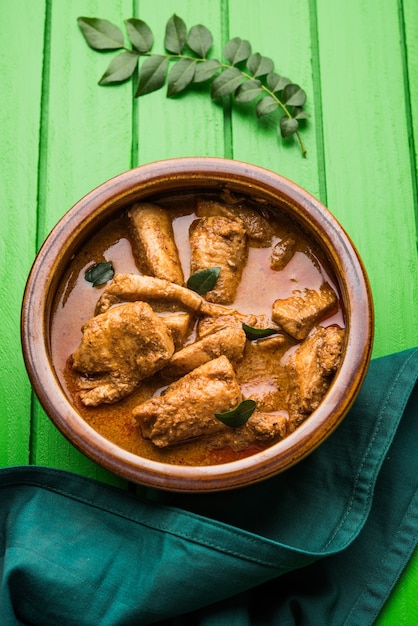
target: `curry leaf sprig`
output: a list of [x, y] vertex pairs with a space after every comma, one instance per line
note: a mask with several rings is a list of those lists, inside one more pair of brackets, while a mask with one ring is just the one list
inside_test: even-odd
[[88, 45], [95, 50], [102, 51], [116, 50], [120, 51], [111, 61], [99, 82], [100, 86], [121, 83], [137, 75], [135, 97], [139, 97], [162, 88], [167, 81], [166, 97], [173, 97], [192, 85], [212, 80], [210, 93], [213, 101], [231, 95], [238, 104], [256, 101], [255, 111], [259, 118], [277, 110], [281, 112], [278, 128], [283, 139], [296, 134], [303, 156], [307, 154], [300, 133], [300, 122], [310, 116], [303, 109], [307, 95], [301, 87], [275, 72], [272, 59], [252, 51], [251, 45], [247, 40], [236, 37], [227, 42], [223, 50], [225, 62], [208, 57], [213, 41], [210, 30], [199, 23], [188, 30], [183, 19], [174, 14], [166, 24], [164, 42], [165, 54], [151, 53], [154, 42], [154, 36], [149, 26], [142, 20], [135, 18], [124, 20], [130, 47], [125, 46], [124, 32], [107, 20], [98, 18], [78, 17], [78, 24]]

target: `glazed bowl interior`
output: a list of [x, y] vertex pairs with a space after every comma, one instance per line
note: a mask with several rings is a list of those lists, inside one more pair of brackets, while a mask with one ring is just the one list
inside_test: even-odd
[[[172, 159], [141, 166], [109, 180], [84, 197], [66, 213], [48, 236], [36, 258], [28, 279], [22, 306], [22, 345], [26, 367], [35, 392], [50, 419], [70, 442], [92, 460], [130, 481], [162, 489], [190, 492], [219, 491], [248, 485], [270, 477], [294, 465], [320, 445], [344, 419], [359, 391], [367, 370], [371, 355], [373, 336], [373, 303], [367, 276], [361, 260], [347, 233], [325, 207], [305, 190], [279, 175], [259, 167], [231, 160], [201, 157]], [[340, 291], [345, 317], [346, 335], [341, 363], [334, 379], [319, 407], [294, 432], [265, 450], [233, 462], [204, 466], [187, 466], [162, 463], [144, 458], [128, 451], [101, 435], [84, 420], [74, 407], [62, 386], [55, 370], [51, 353], [51, 324], [57, 292], [69, 264], [87, 240], [112, 219], [137, 201], [147, 201], [177, 193], [220, 192], [225, 190], [249, 196], [254, 200], [276, 207], [293, 220], [319, 245], [332, 269]]]

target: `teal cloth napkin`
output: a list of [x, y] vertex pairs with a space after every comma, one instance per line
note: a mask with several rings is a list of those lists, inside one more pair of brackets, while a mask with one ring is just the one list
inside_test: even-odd
[[416, 546], [418, 537], [418, 388], [418, 348], [372, 361], [360, 394], [345, 420], [321, 447], [296, 466], [268, 480], [248, 488], [216, 494], [171, 494], [149, 490], [144, 498], [71, 473], [40, 467], [21, 467], [0, 469], [0, 623], [5, 626], [26, 624], [48, 626], [138, 626], [147, 624], [209, 626], [325, 626], [365, 626], [372, 624]]

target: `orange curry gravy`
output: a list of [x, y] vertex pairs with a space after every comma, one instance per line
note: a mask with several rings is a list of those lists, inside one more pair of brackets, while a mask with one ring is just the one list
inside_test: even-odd
[[[56, 296], [51, 329], [51, 349], [54, 366], [63, 388], [76, 409], [86, 422], [103, 436], [130, 452], [160, 462], [185, 465], [207, 465], [228, 462], [253, 454], [262, 448], [254, 444], [245, 450], [235, 451], [230, 448], [212, 449], [204, 439], [198, 439], [162, 450], [149, 441], [144, 439], [131, 414], [133, 408], [154, 395], [160, 395], [167, 383], [157, 374], [142, 382], [137, 390], [128, 397], [112, 405], [104, 404], [97, 407], [85, 407], [77, 397], [77, 384], [78, 375], [71, 367], [71, 356], [81, 341], [83, 324], [94, 315], [95, 304], [106, 286], [94, 287], [85, 280], [85, 273], [93, 264], [111, 260], [116, 273], [141, 273], [140, 260], [135, 260], [127, 215], [123, 212], [94, 235], [82, 248], [71, 262]], [[272, 304], [275, 299], [289, 297], [295, 289], [318, 289], [325, 280], [339, 293], [337, 284], [323, 254], [307, 235], [287, 217], [276, 210], [271, 213], [270, 223], [274, 226], [275, 236], [270, 247], [249, 247], [248, 259], [235, 300], [230, 307], [243, 313], [264, 314], [270, 321]], [[186, 281], [190, 273], [189, 269], [190, 257], [188, 238], [189, 225], [197, 218], [194, 212], [195, 197], [191, 194], [167, 201], [166, 207], [172, 216], [174, 233]], [[280, 271], [275, 271], [270, 268], [271, 247], [290, 231], [297, 240], [297, 251], [287, 265]], [[344, 317], [340, 304], [338, 311], [330, 317], [320, 323], [325, 326], [336, 324], [344, 328]], [[282, 353], [282, 361], [297, 342], [290, 338]], [[244, 393], [257, 394], [257, 389], [248, 382], [242, 386]], [[158, 199], [159, 206], [166, 204]]]

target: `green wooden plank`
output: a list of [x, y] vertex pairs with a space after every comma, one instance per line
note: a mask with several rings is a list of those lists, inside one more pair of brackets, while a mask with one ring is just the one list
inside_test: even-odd
[[[166, 98], [166, 87], [135, 100], [138, 144], [137, 149], [137, 164], [168, 158], [187, 156], [224, 156], [223, 113], [222, 107], [211, 102], [209, 86], [204, 84], [189, 89], [184, 93], [170, 99]], [[136, 4], [136, 16], [145, 21], [154, 33], [155, 41], [153, 52], [164, 53], [164, 36], [167, 20], [175, 13], [183, 19], [189, 30], [193, 25], [201, 23], [211, 30], [214, 40], [211, 56], [218, 59], [221, 49], [222, 23], [221, 2], [203, 2], [197, 3], [190, 0], [156, 0], [151, 3], [139, 0]]]
[[131, 165], [131, 133], [132, 125], [131, 106], [131, 89], [129, 84], [113, 88], [98, 87], [97, 83], [109, 63], [112, 53], [99, 53], [90, 49], [81, 34], [76, 21], [78, 16], [103, 17], [115, 23], [123, 24], [123, 19], [131, 10], [131, 0], [104, 1], [86, 0], [77, 0], [70, 3], [51, 3], [49, 74], [45, 88], [49, 91], [43, 112], [43, 126], [44, 148], [41, 155], [41, 198], [44, 221], [40, 226], [40, 239], [44, 237], [65, 211], [83, 195], [108, 178], [128, 169]]
[[[409, 124], [412, 178], [418, 178], [418, 83], [418, 3], [414, 0], [403, 0], [403, 10], [400, 14], [400, 25], [404, 35], [401, 39], [404, 46], [406, 101], [406, 107], [407, 115], [411, 115]], [[390, 596], [377, 621], [375, 626], [406, 626], [418, 622], [418, 605], [416, 599], [416, 593], [418, 582], [418, 550], [416, 550]], [[417, 211], [418, 198], [415, 191], [415, 210]]]
[[[416, 183], [418, 180], [418, 3], [414, 0], [404, 0], [401, 16], [404, 33], [406, 85], [408, 89], [407, 111], [411, 117], [410, 130], [411, 138], [411, 150], [413, 161], [412, 174], [415, 178]], [[415, 194], [416, 202], [416, 222], [418, 231], [418, 193]]]
[[318, 0], [318, 38], [322, 91], [322, 104], [328, 205], [349, 232], [362, 255], [370, 277], [376, 308], [376, 334], [374, 355], [378, 356], [416, 345], [418, 336], [418, 283], [415, 240], [414, 195], [408, 139], [408, 121], [403, 102], [405, 90], [398, 6], [396, 0], [365, 2], [357, 0], [347, 3], [333, 3], [328, 0]]
[[283, 140], [278, 132], [279, 110], [257, 120], [254, 104], [233, 106], [232, 125], [232, 151], [235, 159], [252, 162], [277, 172], [304, 187], [316, 196], [324, 200], [320, 174], [321, 156], [317, 143], [316, 122], [315, 81], [319, 78], [313, 75], [311, 58], [314, 53], [311, 34], [312, 24], [309, 4], [304, 0], [296, 0], [289, 9], [289, 3], [284, 0], [267, 0], [262, 3], [247, 3], [244, 12], [240, 0], [230, 0], [229, 37], [238, 37], [250, 41], [253, 51], [269, 57], [274, 61], [275, 71], [301, 86], [307, 93], [306, 111], [312, 116], [308, 122], [303, 124], [301, 134], [307, 150], [307, 159], [303, 158], [295, 137]]
[[2, 81], [0, 115], [0, 126], [2, 130], [2, 148], [0, 152], [1, 190], [1, 202], [0, 263], [2, 279], [0, 283], [0, 306], [2, 325], [0, 344], [0, 361], [2, 375], [0, 379], [0, 465], [27, 464], [29, 456], [31, 390], [23, 363], [20, 346], [20, 308], [26, 277], [33, 259], [36, 243], [37, 164], [38, 156], [44, 18], [45, 4], [42, 0], [35, 3], [30, 0], [17, 0], [13, 3], [3, 2], [0, 7], [0, 65], [2, 69]]
[[[50, 23], [48, 27], [50, 36], [46, 51], [48, 66], [44, 76], [44, 95], [42, 118], [42, 136], [39, 183], [39, 244], [62, 215], [82, 196], [97, 185], [109, 178], [131, 167], [131, 148], [132, 106], [130, 85], [124, 85], [116, 89], [98, 88], [97, 82], [109, 63], [109, 55], [96, 53], [88, 47], [79, 31], [76, 20], [78, 16], [103, 17], [115, 22], [121, 22], [131, 11], [131, 2], [126, 0], [99, 2], [92, 0], [77, 0], [70, 3], [51, 3]], [[50, 422], [37, 402], [33, 422], [32, 445], [32, 462], [70, 470], [112, 482], [115, 478], [87, 459], [67, 442]]]

